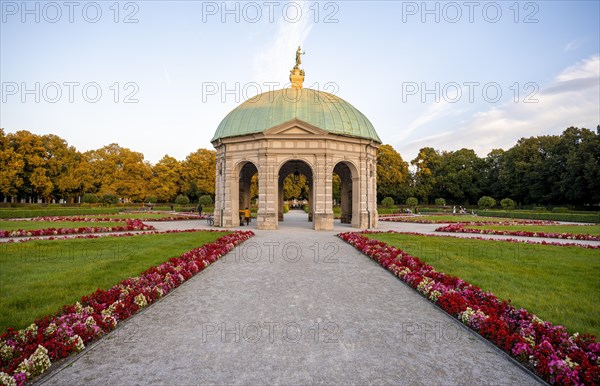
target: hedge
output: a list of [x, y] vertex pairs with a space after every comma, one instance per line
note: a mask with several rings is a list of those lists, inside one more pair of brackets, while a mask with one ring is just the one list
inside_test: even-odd
[[539, 220], [565, 221], [570, 222], [600, 223], [600, 212], [582, 213], [554, 213], [546, 212], [546, 213], [522, 211], [491, 211], [479, 211], [478, 215], [484, 216], [514, 218]]
[[61, 216], [76, 215], [99, 214], [114, 214], [120, 212], [121, 208], [107, 208], [58, 208], [54, 209], [50, 208], [44, 209], [4, 209], [0, 210], [0, 218], [28, 218], [44, 216]]

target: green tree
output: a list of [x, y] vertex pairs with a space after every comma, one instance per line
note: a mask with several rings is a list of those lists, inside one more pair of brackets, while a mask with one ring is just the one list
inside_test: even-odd
[[113, 194], [104, 194], [100, 199], [100, 201], [104, 204], [111, 205], [115, 204], [119, 202], [119, 199], [117, 195]]
[[487, 209], [494, 207], [496, 204], [496, 200], [491, 197], [487, 196], [482, 196], [478, 201], [478, 205], [480, 208]]
[[179, 205], [185, 205], [189, 204], [190, 200], [189, 199], [186, 195], [178, 195], [175, 200], [175, 203]]
[[394, 207], [395, 205], [394, 199], [391, 197], [385, 197], [381, 202], [382, 206], [385, 208], [390, 209]]
[[410, 197], [406, 199], [406, 205], [412, 208], [416, 208], [416, 207], [418, 204], [418, 199], [415, 197]]
[[457, 203], [464, 203], [475, 202], [479, 196], [480, 192], [480, 187], [481, 172], [483, 168], [483, 160], [480, 159], [473, 150], [464, 148], [457, 151], [451, 152], [443, 152], [440, 166], [436, 174], [436, 189], [433, 189], [442, 197]]
[[415, 195], [421, 199], [426, 204], [430, 202], [435, 197], [437, 180], [436, 174], [437, 175], [442, 162], [442, 157], [438, 151], [430, 147], [425, 147], [420, 150], [416, 158], [411, 161], [411, 164], [416, 167], [415, 176]]
[[436, 198], [435, 201], [435, 205], [438, 206], [445, 206], [446, 204], [446, 202], [444, 198]]
[[408, 164], [404, 161], [399, 153], [390, 145], [384, 144], [379, 147], [377, 158], [377, 195], [380, 200], [389, 196], [399, 201], [410, 195], [411, 177], [408, 168]]
[[85, 203], [95, 203], [99, 202], [99, 199], [97, 195], [92, 193], [87, 193], [83, 195], [82, 200]]
[[516, 204], [515, 203], [512, 199], [508, 198], [505, 198], [500, 201], [500, 205], [501, 205], [503, 209], [507, 210], [511, 210], [515, 208]]
[[502, 149], [494, 149], [489, 152], [485, 159], [483, 159], [483, 168], [481, 172], [480, 185], [482, 194], [485, 195], [500, 197], [510, 195], [510, 187], [503, 184], [503, 178], [500, 176], [505, 172], [503, 168], [504, 166], [503, 160], [506, 152]]
[[561, 159], [564, 169], [559, 182], [558, 187], [564, 196], [563, 203], [566, 202], [573, 204], [596, 204], [600, 202], [600, 124], [595, 133], [590, 130], [571, 127], [565, 130], [560, 137], [558, 147], [563, 153]]
[[209, 195], [202, 195], [198, 200], [201, 205], [205, 207], [210, 206], [212, 206], [213, 202], [213, 200], [211, 196]]

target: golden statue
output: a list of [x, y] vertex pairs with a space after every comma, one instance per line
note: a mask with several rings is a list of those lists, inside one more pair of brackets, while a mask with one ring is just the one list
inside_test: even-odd
[[290, 77], [291, 87], [294, 89], [301, 89], [303, 85], [305, 74], [304, 70], [300, 69], [299, 67], [301, 63], [301, 55], [303, 55], [306, 53], [301, 51], [301, 47], [299, 45], [296, 54], [296, 63], [292, 70], [290, 70]]
[[298, 48], [296, 52], [296, 64], [294, 67], [294, 69], [298, 69], [300, 64], [301, 64], [301, 55], [305, 54], [305, 52], [302, 52], [300, 46], [298, 46]]

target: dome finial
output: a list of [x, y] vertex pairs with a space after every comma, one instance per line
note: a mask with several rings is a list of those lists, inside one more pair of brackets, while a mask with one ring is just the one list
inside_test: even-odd
[[295, 89], [300, 89], [303, 87], [304, 75], [305, 75], [304, 70], [300, 69], [299, 66], [301, 63], [301, 55], [303, 55], [306, 53], [301, 51], [301, 47], [299, 45], [296, 54], [296, 60], [295, 58], [296, 64], [290, 72], [290, 77], [291, 87]]

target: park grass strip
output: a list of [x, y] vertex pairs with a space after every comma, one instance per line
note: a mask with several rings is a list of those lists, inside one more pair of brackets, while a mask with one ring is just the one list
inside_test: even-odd
[[155, 230], [154, 226], [147, 225], [139, 220], [127, 220], [124, 226], [94, 227], [92, 226], [88, 227], [66, 228], [49, 228], [33, 230], [26, 230], [22, 229], [14, 230], [0, 230], [0, 238], [17, 237], [55, 236], [61, 235], [80, 234], [87, 234], [111, 232], [121, 232], [138, 231]]
[[122, 213], [116, 216], [112, 216], [108, 218], [114, 219], [119, 218], [134, 218], [146, 222], [178, 221], [193, 220], [200, 220], [208, 218], [208, 214], [197, 215], [199, 213], [191, 212], [180, 212], [174, 215], [157, 212], [152, 212], [143, 211], [139, 212], [132, 212]]
[[129, 220], [137, 220], [147, 222], [174, 221], [207, 219], [207, 214], [202, 215], [185, 213], [174, 215], [163, 215], [156, 213], [152, 213], [152, 215], [161, 215], [161, 217], [139, 217], [140, 215], [147, 216], [148, 212], [129, 212], [126, 214], [121, 214], [113, 216], [102, 217], [98, 216], [59, 216], [37, 217], [29, 219], [6, 219], [6, 221], [31, 221], [54, 222], [125, 222]]
[[494, 217], [513, 218], [530, 219], [575, 222], [600, 223], [600, 212], [576, 213], [559, 213], [533, 212], [520, 210], [512, 211], [503, 211], [485, 210], [485, 216]]
[[[490, 223], [463, 223], [451, 224], [435, 229], [436, 232], [464, 233], [479, 234], [503, 235], [514, 236], [530, 237], [551, 238], [574, 240], [600, 241], [600, 236], [585, 234], [560, 233], [536, 231], [512, 230], [482, 229], [478, 229], [468, 228], [468, 226], [477, 226], [490, 225]], [[515, 225], [513, 224], [495, 224], [498, 225]]]
[[600, 344], [593, 335], [576, 333], [571, 336], [563, 326], [555, 326], [551, 323], [542, 320], [524, 309], [517, 309], [508, 302], [502, 301], [490, 292], [486, 292], [456, 277], [437, 271], [431, 266], [401, 250], [378, 240], [370, 239], [357, 232], [338, 233], [339, 237], [370, 257], [450, 315], [456, 318], [530, 369], [541, 378], [552, 384], [600, 384]]
[[48, 370], [53, 362], [80, 351], [88, 344], [116, 328], [118, 324], [159, 299], [227, 253], [236, 246], [254, 235], [253, 231], [236, 231], [201, 247], [196, 248], [157, 266], [151, 267], [138, 276], [127, 279], [107, 290], [98, 290], [72, 305], [65, 305], [59, 314], [37, 320], [28, 327], [21, 330], [8, 329], [0, 338], [0, 384], [20, 386]]
[[58, 240], [81, 239], [94, 239], [106, 237], [125, 237], [149, 235], [176, 233], [187, 233], [203, 231], [204, 232], [228, 232], [231, 230], [223, 229], [205, 229], [191, 228], [193, 229], [177, 230], [166, 230], [162, 231], [154, 230], [144, 231], [132, 233], [133, 232], [110, 233], [98, 234], [94, 234], [72, 235], [43, 237], [45, 238], [35, 237], [25, 238], [9, 239], [8, 241], [0, 242], [0, 244], [7, 243], [13, 243], [17, 242], [21, 243], [33, 241], [51, 241]]
[[508, 239], [489, 238], [473, 236], [461, 236], [449, 235], [433, 234], [418, 232], [407, 232], [391, 230], [386, 231], [363, 231], [362, 234], [377, 233], [391, 233], [418, 236], [436, 237], [445, 238], [454, 238], [470, 240], [493, 241], [515, 243], [521, 243], [535, 245], [557, 246], [566, 247], [579, 247], [587, 249], [600, 249], [600, 245], [585, 244], [564, 242], [549, 242], [544, 240], [540, 241], [532, 240], [524, 240], [508, 238]]
[[518, 225], [549, 225], [556, 224], [556, 221], [540, 220], [530, 220], [508, 219], [493, 219], [468, 215], [466, 216], [438, 215], [417, 216], [411, 215], [392, 215], [392, 216], [379, 217], [379, 221], [417, 223], [426, 224], [438, 224], [461, 223], [480, 223], [484, 222], [497, 225], [507, 224]]

